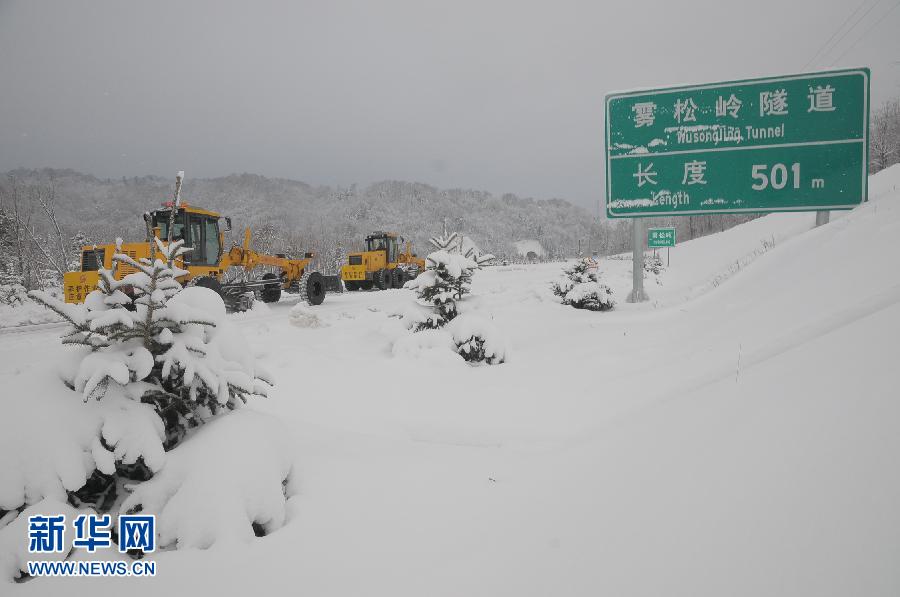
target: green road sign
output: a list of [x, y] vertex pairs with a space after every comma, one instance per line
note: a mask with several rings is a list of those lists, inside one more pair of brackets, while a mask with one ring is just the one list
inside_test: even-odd
[[839, 210], [853, 208], [866, 198], [870, 70], [862, 68], [611, 94], [606, 97], [606, 144], [607, 214], [610, 218], [689, 215], [750, 212]]
[[648, 248], [658, 248], [671, 247], [675, 246], [675, 242], [676, 228], [650, 228], [648, 231]]

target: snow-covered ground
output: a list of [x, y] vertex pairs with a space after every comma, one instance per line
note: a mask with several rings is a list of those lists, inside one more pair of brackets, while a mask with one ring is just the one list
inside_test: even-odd
[[[601, 259], [601, 281], [614, 288], [618, 307], [602, 314], [561, 306], [547, 287], [561, 272], [560, 264], [490, 267], [478, 273], [464, 308], [490, 318], [510, 341], [509, 360], [503, 365], [471, 367], [439, 347], [395, 350], [396, 342], [409, 334], [398, 317], [414, 300], [409, 290], [330, 295], [315, 311], [316, 323], [290, 299], [233, 318], [248, 339], [248, 348], [274, 373], [277, 384], [267, 400], [256, 400], [247, 408], [276, 416], [290, 438], [287, 462], [294, 462], [286, 525], [263, 538], [220, 540], [210, 548], [158, 552], [155, 579], [36, 579], [15, 587], [16, 594], [180, 594], [195, 588], [209, 594], [412, 595], [895, 595], [900, 593], [900, 472], [894, 460], [900, 451], [900, 287], [894, 246], [900, 232], [900, 165], [871, 178], [869, 203], [814, 229], [814, 214], [775, 214], [672, 249], [670, 267], [645, 281], [651, 301], [635, 305], [624, 302], [631, 283], [631, 260]], [[56, 329], [0, 336], [0, 464], [0, 498], [16, 483], [15, 466], [45, 467], [29, 503], [78, 457], [77, 437], [66, 455], [46, 451], [90, 409], [56, 380], [51, 362], [62, 359]], [[242, 450], [231, 448], [222, 462], [204, 464], [226, 473]], [[11, 531], [22, 526], [0, 520], [0, 560]], [[262, 436], [232, 433], [235, 447]]]

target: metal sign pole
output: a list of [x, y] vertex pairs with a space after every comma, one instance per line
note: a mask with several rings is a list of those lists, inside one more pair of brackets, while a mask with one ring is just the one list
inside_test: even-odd
[[816, 217], [815, 226], [817, 227], [828, 223], [830, 218], [830, 211], [816, 211]]
[[633, 258], [633, 288], [627, 299], [628, 302], [639, 302], [646, 301], [647, 297], [643, 287], [643, 252], [645, 239], [644, 238], [644, 228], [643, 221], [639, 218], [632, 218], [633, 226], [633, 236], [632, 240]]

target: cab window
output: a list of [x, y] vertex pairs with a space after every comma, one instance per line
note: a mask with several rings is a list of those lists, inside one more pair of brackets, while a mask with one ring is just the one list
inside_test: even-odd
[[368, 239], [367, 245], [367, 251], [371, 251], [384, 250], [387, 248], [386, 243], [386, 239], [383, 237], [379, 237], [377, 238], [372, 238]]
[[[159, 211], [154, 214], [155, 225], [160, 228], [160, 239], [164, 240], [168, 238], [169, 215], [170, 211]], [[176, 220], [173, 227], [173, 240], [181, 240], [185, 239], [184, 233], [185, 229], [183, 213], [176, 214]]]
[[205, 264], [205, 245], [203, 241], [203, 218], [196, 216], [191, 216], [190, 221], [190, 240], [185, 244], [193, 248], [187, 256], [191, 264], [198, 265]]
[[211, 218], [207, 218], [205, 224], [205, 253], [207, 265], [217, 265], [220, 251], [217, 221]]
[[397, 240], [394, 238], [390, 238], [388, 241], [388, 263], [395, 263], [397, 260]]
[[185, 245], [192, 248], [191, 252], [186, 255], [186, 261], [193, 265], [217, 265], [219, 256], [218, 230], [216, 220], [203, 215], [190, 215], [189, 222], [190, 234]]

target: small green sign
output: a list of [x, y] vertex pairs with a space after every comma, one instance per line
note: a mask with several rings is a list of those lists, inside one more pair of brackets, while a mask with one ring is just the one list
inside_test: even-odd
[[650, 228], [648, 231], [648, 248], [658, 248], [671, 247], [675, 246], [676, 230], [675, 228]]
[[611, 94], [606, 97], [606, 210], [610, 218], [690, 215], [751, 212], [840, 210], [853, 208], [865, 199], [867, 191], [868, 120], [870, 70], [861, 68]]

